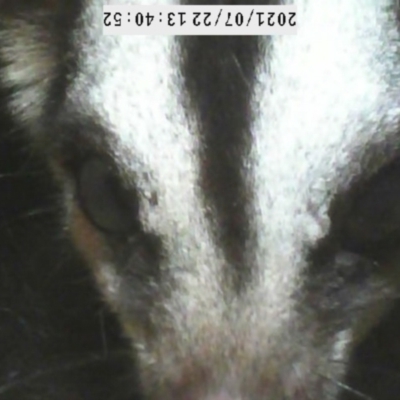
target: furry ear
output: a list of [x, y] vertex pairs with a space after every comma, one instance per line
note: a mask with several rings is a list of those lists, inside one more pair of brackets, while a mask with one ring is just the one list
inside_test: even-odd
[[48, 13], [26, 16], [24, 14], [14, 15], [8, 13], [0, 16], [0, 81], [3, 87], [10, 90], [10, 99], [9, 106], [12, 113], [22, 124], [28, 124], [39, 117], [42, 113], [45, 100], [50, 84], [56, 73], [57, 61], [55, 41], [50, 32], [45, 29], [48, 24], [39, 23], [48, 17]]
[[68, 59], [69, 49], [69, 43], [64, 31], [71, 31], [71, 25], [75, 23], [80, 7], [80, 2], [76, 0], [65, 2], [61, 0], [15, 0], [11, 2], [4, 0], [0, 0], [0, 86], [9, 91], [10, 100], [8, 102], [10, 112], [17, 118], [18, 122], [28, 126], [42, 116], [49, 93], [50, 87], [60, 73], [64, 60]]

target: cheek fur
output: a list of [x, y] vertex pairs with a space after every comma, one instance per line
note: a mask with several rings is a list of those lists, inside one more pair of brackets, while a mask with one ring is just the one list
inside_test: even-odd
[[108, 252], [103, 239], [100, 234], [87, 219], [76, 203], [72, 207], [70, 223], [70, 227], [72, 238], [77, 247], [81, 252], [90, 265], [96, 265], [104, 259]]
[[76, 190], [73, 181], [66, 172], [63, 158], [58, 156], [54, 158], [50, 161], [50, 167], [55, 178], [61, 186], [63, 186], [66, 199], [64, 206], [66, 209], [67, 219], [66, 223], [69, 229], [69, 232], [73, 242], [86, 261], [94, 271], [97, 277], [99, 268], [97, 267], [110, 258], [110, 251], [107, 246], [105, 240], [101, 234], [88, 219], [80, 206], [75, 194]]
[[113, 298], [118, 291], [118, 279], [113, 268], [110, 267], [110, 251], [106, 245], [103, 237], [89, 221], [76, 203], [74, 203], [70, 214], [70, 230], [72, 239], [78, 249], [93, 271], [96, 280], [102, 291], [113, 302]]

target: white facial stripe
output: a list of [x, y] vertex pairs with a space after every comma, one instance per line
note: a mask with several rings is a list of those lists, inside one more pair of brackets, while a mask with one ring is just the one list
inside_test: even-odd
[[[87, 49], [87, 56], [69, 96], [74, 105], [85, 102], [82, 106], [86, 111], [96, 113], [113, 134], [111, 139], [116, 157], [122, 164], [122, 168], [143, 194], [141, 204], [141, 219], [146, 230], [161, 235], [170, 257], [168, 266], [183, 289], [177, 292], [177, 307], [187, 306], [187, 312], [170, 312], [178, 318], [200, 317], [193, 307], [218, 310], [216, 295], [220, 286], [218, 277], [221, 261], [210, 236], [202, 205], [198, 179], [199, 175], [198, 142], [196, 121], [192, 120], [186, 115], [179, 98], [181, 91], [176, 45], [172, 37], [109, 37], [88, 32], [94, 44]], [[100, 20], [101, 6], [93, 4], [86, 17], [91, 21]], [[158, 205], [153, 206], [147, 194], [157, 192]], [[100, 76], [99, 81], [91, 87], [86, 76]], [[190, 325], [194, 326], [202, 321], [191, 321]], [[88, 96], [83, 100], [81, 94], [86, 92]], [[164, 305], [173, 308], [174, 304]]]
[[264, 287], [275, 288], [269, 292], [279, 302], [290, 290], [284, 283], [295, 284], [294, 271], [301, 271], [302, 256], [301, 251], [304, 244], [311, 243], [328, 232], [329, 224], [327, 213], [330, 197], [329, 190], [344, 185], [348, 176], [337, 176], [342, 169], [351, 174], [352, 153], [355, 149], [364, 147], [366, 143], [381, 140], [383, 132], [376, 127], [386, 119], [386, 128], [393, 131], [394, 121], [390, 117], [399, 111], [398, 105], [389, 101], [387, 84], [383, 78], [393, 72], [391, 57], [395, 50], [389, 38], [398, 36], [394, 21], [390, 21], [385, 11], [391, 1], [356, 0], [326, 1], [322, 7], [319, 1], [298, 1], [299, 25], [298, 35], [291, 37], [274, 37], [258, 73], [254, 104], [257, 118], [254, 124], [252, 158], [255, 183], [255, 222], [259, 238], [257, 254]]

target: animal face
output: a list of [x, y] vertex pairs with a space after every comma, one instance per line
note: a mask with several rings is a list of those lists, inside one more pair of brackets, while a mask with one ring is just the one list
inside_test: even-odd
[[399, 77], [399, 36], [396, 4], [391, 0], [297, 1], [299, 26], [297, 35], [274, 37], [188, 37], [104, 36], [101, 31], [103, 2], [95, 0], [63, 2], [40, 1], [5, 6], [0, 26], [1, 85], [10, 92], [9, 108], [17, 122], [27, 130], [27, 141], [47, 158], [62, 189], [65, 223], [71, 238], [87, 261], [107, 302], [118, 316], [138, 361], [143, 393], [149, 399], [256, 400], [261, 399], [337, 399], [352, 349], [391, 304], [397, 287], [399, 226], [400, 170], [398, 159]]

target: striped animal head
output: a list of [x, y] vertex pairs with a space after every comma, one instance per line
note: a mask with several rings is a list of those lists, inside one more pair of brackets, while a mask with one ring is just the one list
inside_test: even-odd
[[85, 256], [107, 301], [117, 314], [137, 356], [143, 391], [149, 399], [238, 400], [281, 399], [337, 399], [352, 348], [390, 304], [396, 285], [400, 215], [400, 169], [398, 161], [399, 79], [399, 35], [395, 0], [296, 1], [299, 15], [297, 36], [256, 37], [188, 37], [104, 36], [101, 31], [102, 2], [95, 0], [63, 2], [41, 0], [24, 5], [25, 13], [8, 4], [0, 25], [1, 85], [10, 91], [10, 110], [29, 133], [27, 137], [49, 160], [64, 191], [65, 224], [78, 248]]

